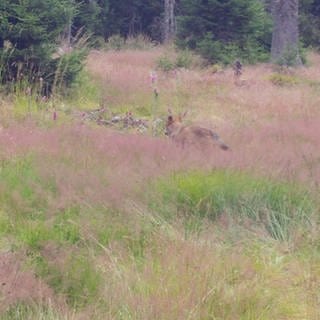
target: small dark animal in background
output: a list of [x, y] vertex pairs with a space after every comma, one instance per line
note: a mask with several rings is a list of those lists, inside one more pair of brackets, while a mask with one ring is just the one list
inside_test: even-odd
[[234, 75], [237, 78], [241, 76], [242, 74], [242, 65], [240, 61], [238, 60], [236, 60], [233, 65]]

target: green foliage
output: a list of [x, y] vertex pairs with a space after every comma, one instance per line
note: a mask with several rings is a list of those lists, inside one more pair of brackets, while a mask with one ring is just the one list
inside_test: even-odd
[[107, 49], [114, 50], [124, 50], [128, 49], [133, 50], [147, 50], [153, 48], [155, 45], [153, 41], [149, 38], [143, 35], [139, 35], [125, 38], [118, 34], [116, 34], [109, 37], [105, 45], [106, 50]]
[[193, 54], [188, 50], [180, 50], [176, 53], [167, 53], [161, 56], [156, 62], [157, 68], [163, 71], [167, 72], [180, 68], [190, 69], [194, 64], [195, 66], [195, 58]]
[[177, 68], [182, 68], [189, 69], [193, 64], [193, 56], [189, 50], [181, 50], [183, 51], [179, 51], [177, 56], [175, 64]]
[[83, 61], [87, 54], [87, 49], [85, 46], [76, 49], [64, 54], [60, 57], [53, 63], [55, 72], [54, 71], [54, 76], [52, 80], [52, 88], [50, 88], [53, 93], [59, 92], [63, 92], [64, 88], [70, 88], [77, 78], [77, 77], [83, 68]]
[[[68, 86], [82, 67], [82, 62], [85, 55], [83, 51], [78, 48], [67, 55], [62, 54], [58, 54], [58, 37], [62, 32], [70, 21], [75, 13], [75, 8], [69, 0], [51, 0], [47, 1], [27, 0], [22, 2], [3, 0], [0, 6], [1, 25], [0, 32], [0, 63], [0, 82], [3, 84], [9, 84], [23, 81], [30, 84], [30, 91], [36, 91], [41, 96], [48, 96], [52, 91], [54, 86], [62, 84]], [[15, 87], [9, 87], [9, 89], [15, 89]]]
[[161, 71], [167, 72], [175, 69], [176, 67], [175, 62], [167, 55], [163, 55], [165, 56], [161, 56], [156, 63], [158, 69], [163, 70]]
[[42, 320], [61, 320], [66, 318], [60, 315], [54, 310], [52, 306], [48, 305], [39, 305], [35, 303], [29, 303], [21, 302], [11, 306], [5, 313], [1, 315], [1, 320], [35, 320], [33, 319]]
[[118, 34], [125, 38], [130, 37], [134, 37], [140, 34], [146, 35], [153, 40], [160, 41], [162, 36], [161, 31], [161, 20], [160, 18], [163, 11], [163, 5], [162, 1], [156, 0], [135, 0], [127, 1], [109, 0], [108, 10], [105, 16], [106, 22], [104, 26], [104, 36], [106, 40], [113, 35]]
[[[246, 174], [222, 171], [214, 171], [210, 173], [194, 172], [182, 174], [177, 174], [171, 177], [170, 181], [163, 181], [159, 184], [159, 188], [162, 198], [163, 203], [169, 203], [169, 209], [173, 215], [182, 216], [188, 218], [194, 218], [216, 220], [221, 214], [226, 214], [239, 219], [248, 218], [263, 225], [273, 238], [284, 240], [290, 238], [290, 231], [293, 226], [297, 226], [303, 221], [308, 221], [308, 217], [312, 214], [314, 207], [313, 201], [307, 192], [292, 185], [263, 179], [258, 179]], [[171, 215], [165, 212], [168, 218]]]
[[235, 0], [224, 2], [216, 0], [211, 0], [201, 3], [194, 0], [183, 0], [181, 3], [178, 19], [178, 25], [177, 44], [183, 48], [189, 48], [197, 51], [211, 62], [218, 62], [229, 63], [236, 58], [241, 58], [246, 61], [250, 62], [254, 62], [266, 59], [266, 52], [270, 50], [271, 36], [271, 22], [270, 18], [267, 14], [261, 1], [255, 0]]
[[23, 118], [27, 115], [35, 114], [37, 112], [45, 108], [44, 104], [39, 101], [39, 98], [37, 94], [27, 94], [24, 90], [24, 92], [20, 91], [16, 91], [16, 94], [14, 98], [13, 111], [15, 117], [18, 118]]
[[102, 87], [94, 81], [86, 70], [83, 70], [77, 74], [70, 88], [67, 92], [65, 98], [70, 106], [75, 106], [78, 110], [83, 108], [87, 110], [93, 108], [93, 109], [97, 107], [101, 101], [102, 91]]
[[15, 230], [15, 235], [18, 241], [19, 241], [29, 249], [34, 250], [40, 249], [41, 247], [50, 237], [49, 230], [46, 226], [43, 221], [33, 221], [25, 219], [21, 217], [16, 221]]
[[94, 33], [98, 36], [102, 36], [104, 28], [107, 28], [103, 24], [105, 21], [105, 16], [108, 12], [109, 8], [109, 0], [75, 0], [76, 5], [77, 13], [73, 19], [72, 24], [72, 28], [71, 32], [75, 35], [79, 30], [84, 29], [88, 33], [92, 34]]
[[7, 213], [2, 210], [0, 212], [0, 233], [1, 235], [5, 235], [11, 231], [12, 227], [11, 222]]
[[0, 213], [0, 228], [3, 236], [14, 236], [12, 244], [21, 247], [27, 248], [31, 250], [38, 250], [46, 241], [52, 237], [50, 228], [45, 222], [45, 214], [48, 207], [48, 198], [54, 196], [56, 191], [53, 181], [43, 181], [39, 176], [35, 168], [31, 157], [27, 158], [15, 159], [11, 161], [2, 163], [0, 167], [0, 188], [2, 191], [0, 197], [0, 207], [4, 209]]
[[211, 62], [218, 62], [224, 64], [230, 64], [234, 62], [236, 58], [242, 55], [240, 49], [235, 43], [225, 44], [219, 41], [212, 41], [212, 37], [209, 32], [203, 39], [199, 41], [197, 45], [197, 49], [202, 56], [206, 59]]
[[298, 48], [293, 48], [289, 47], [284, 50], [282, 55], [275, 63], [281, 66], [292, 67], [296, 66], [298, 65], [297, 61], [297, 57], [300, 57]]
[[123, 49], [125, 45], [125, 38], [117, 34], [115, 34], [108, 38], [107, 46], [109, 49], [118, 50]]
[[80, 309], [95, 301], [101, 285], [101, 276], [95, 268], [90, 258], [88, 258], [88, 252], [85, 256], [78, 253], [72, 254], [67, 258], [59, 266], [51, 263], [40, 255], [34, 255], [33, 260], [33, 264], [37, 274], [45, 280], [55, 292], [63, 295], [70, 306], [75, 309]]
[[320, 23], [319, 16], [320, 18], [320, 4], [318, 0], [299, 0], [299, 30], [300, 36], [304, 46], [308, 47], [312, 47], [320, 50], [320, 37], [319, 33]]
[[57, 282], [56, 291], [61, 292], [67, 296], [67, 302], [75, 308], [83, 307], [89, 303], [94, 301], [97, 295], [101, 281], [100, 280], [100, 276], [93, 266], [90, 261], [87, 257], [77, 255], [70, 258], [65, 268], [58, 276], [62, 278]]
[[[316, 223], [308, 229], [303, 229], [314, 209], [314, 203], [308, 192], [293, 185], [256, 177], [242, 173], [216, 170], [209, 172], [182, 172], [160, 178], [155, 185], [146, 184], [143, 191], [148, 190], [152, 192], [153, 212], [144, 207], [143, 201], [124, 209], [114, 206], [112, 210], [103, 206], [97, 208], [95, 200], [87, 199], [86, 203], [74, 201], [72, 205], [55, 204], [53, 209], [47, 203], [41, 213], [36, 210], [27, 214], [20, 205], [18, 210], [12, 210], [14, 204], [5, 197], [0, 200], [0, 244], [9, 243], [11, 250], [17, 253], [21, 272], [30, 270], [55, 291], [53, 301], [65, 299], [69, 307], [63, 309], [64, 315], [59, 312], [59, 305], [41, 305], [42, 301], [18, 303], [11, 306], [1, 315], [1, 319], [70, 319], [83, 316], [99, 320], [111, 316], [125, 319], [129, 317], [153, 319], [158, 299], [164, 299], [165, 303], [156, 313], [164, 319], [177, 319], [181, 313], [184, 318], [195, 319], [214, 317], [224, 319], [234, 319], [241, 315], [244, 319], [273, 318], [303, 318], [306, 309], [314, 305], [307, 298], [302, 308], [298, 301], [305, 292], [312, 297], [316, 293], [317, 287], [308, 288], [309, 273], [305, 270], [317, 270], [319, 248], [316, 244], [317, 234], [307, 235], [301, 233], [316, 227]], [[28, 199], [41, 188], [41, 199], [51, 198], [55, 193], [54, 182], [44, 182], [37, 172], [34, 161], [30, 158], [2, 161], [0, 169], [0, 185], [1, 195], [11, 188], [17, 201], [17, 194], [21, 193]], [[277, 243], [262, 233], [263, 239], [258, 238], [263, 225], [271, 236], [277, 239], [288, 239], [296, 226], [294, 238], [287, 243]], [[183, 300], [186, 296], [191, 297], [183, 309], [174, 307], [168, 311], [170, 301]], [[222, 215], [232, 222], [227, 228], [215, 228], [214, 224]], [[249, 222], [250, 231], [258, 230], [259, 234], [244, 237]], [[180, 222], [184, 223], [186, 237], [184, 238]], [[198, 296], [206, 298], [198, 304]], [[70, 162], [70, 169], [74, 168], [74, 163]], [[319, 275], [312, 273], [317, 281]], [[166, 214], [166, 219], [157, 213]], [[317, 309], [310, 314], [316, 314]]]
[[294, 76], [281, 73], [273, 73], [269, 78], [271, 82], [275, 85], [280, 86], [292, 86], [300, 83], [301, 81], [301, 80]]
[[80, 229], [78, 224], [72, 222], [73, 220], [78, 217], [80, 213], [78, 207], [70, 207], [63, 211], [58, 213], [54, 223], [51, 230], [51, 236], [56, 242], [60, 242], [62, 244], [77, 244], [81, 238], [80, 233]]
[[32, 163], [32, 159], [27, 158], [25, 159], [16, 159], [11, 162], [5, 162], [0, 165], [0, 186], [3, 191], [0, 195], [0, 205], [6, 206], [10, 207], [11, 214], [19, 214], [23, 213], [31, 217], [35, 217], [42, 215], [43, 211], [46, 206], [46, 200], [40, 194], [40, 190], [35, 188], [36, 185], [41, 185], [46, 190], [54, 191], [54, 187], [49, 183], [47, 184], [41, 181]]

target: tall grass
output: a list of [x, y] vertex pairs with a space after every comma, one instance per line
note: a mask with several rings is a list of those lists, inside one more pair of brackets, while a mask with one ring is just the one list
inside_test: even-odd
[[41, 320], [61, 320], [72, 319], [73, 317], [69, 317], [61, 315], [55, 310], [54, 310], [53, 306], [42, 306], [35, 303], [30, 305], [23, 303], [19, 303], [9, 308], [10, 309], [6, 313], [2, 315], [1, 319], [6, 320], [23, 320], [21, 319], [30, 320], [36, 319]]
[[[240, 229], [234, 226], [226, 228], [217, 219], [211, 223], [206, 200], [214, 208], [229, 208], [236, 215], [236, 202], [242, 195], [250, 206], [251, 190], [258, 198], [257, 184], [264, 193], [258, 201], [278, 205], [278, 199], [285, 200], [284, 205], [292, 205], [294, 209], [303, 203], [311, 204], [288, 186], [280, 184], [278, 190], [282, 190], [282, 197], [269, 191], [264, 180], [258, 182], [250, 177], [219, 172], [206, 176], [198, 173], [177, 175], [171, 180], [164, 180], [160, 190], [171, 200], [170, 207], [178, 206], [181, 212], [168, 211], [172, 217], [157, 215], [167, 206], [166, 199], [151, 212], [143, 206], [129, 206], [122, 212], [99, 207], [89, 199], [76, 207], [68, 207], [53, 211], [48, 206], [45, 215], [24, 214], [17, 211], [16, 216], [8, 215], [2, 219], [2, 238], [8, 239], [16, 252], [27, 252], [27, 256], [22, 256], [26, 267], [30, 268], [52, 288], [57, 296], [64, 299], [65, 303], [76, 313], [70, 317], [67, 311], [61, 313], [54, 311], [57, 307], [46, 311], [45, 307], [13, 306], [5, 314], [9, 319], [20, 313], [25, 317], [45, 317], [72, 319], [94, 317], [98, 319], [148, 319], [152, 318], [173, 319], [197, 319], [201, 317], [219, 317], [225, 319], [286, 318], [310, 316], [316, 315], [313, 302], [301, 297], [308, 286], [308, 272], [301, 281], [301, 272], [305, 266], [303, 261], [298, 262], [296, 256], [299, 251], [286, 251], [286, 245], [275, 245], [263, 234], [247, 233], [258, 221], [245, 225]], [[180, 215], [199, 215], [199, 208], [209, 218], [200, 233], [189, 232], [186, 238], [186, 224]], [[27, 177], [36, 176], [39, 182], [43, 179], [33, 170], [29, 159], [19, 168], [19, 176], [28, 184], [35, 180]], [[8, 183], [13, 179], [7, 174], [1, 178]], [[243, 220], [253, 212], [246, 212], [241, 216]], [[303, 248], [305, 254], [309, 255], [310, 246]], [[318, 259], [307, 263], [315, 267]], [[42, 194], [43, 198], [51, 194], [47, 191]], [[312, 272], [313, 277], [319, 278], [319, 274]], [[59, 189], [52, 196], [58, 197]], [[197, 201], [207, 195], [203, 202]], [[214, 194], [220, 190], [220, 197]], [[17, 192], [24, 194], [23, 188]], [[10, 213], [11, 204], [7, 203]], [[154, 189], [155, 195], [160, 189]], [[177, 202], [173, 201], [177, 194]]]
[[[150, 116], [154, 99], [150, 74], [165, 49], [144, 51], [92, 52], [88, 59], [88, 68], [103, 89], [99, 91], [83, 77], [76, 87], [73, 96], [58, 108], [58, 119], [64, 113], [64, 122], [52, 120], [49, 104], [48, 118], [29, 117], [28, 121], [0, 120], [0, 284], [0, 317], [4, 319], [222, 319], [306, 319], [315, 320], [319, 318], [319, 204], [316, 196], [320, 179], [318, 109], [319, 93], [308, 80], [316, 81], [320, 71], [317, 66], [296, 71], [295, 76], [304, 81], [288, 86], [280, 86], [271, 82], [269, 77], [275, 72], [268, 66], [244, 67], [244, 86], [236, 86], [230, 69], [215, 73], [199, 69], [165, 72], [157, 71], [159, 95], [157, 102], [157, 115], [166, 117], [168, 104], [176, 111], [189, 110], [186, 122], [197, 122], [213, 127], [231, 147], [230, 153], [217, 150], [181, 149], [164, 137], [122, 133], [100, 126], [88, 125], [66, 113], [78, 104], [80, 109], [94, 106], [99, 100], [114, 112], [129, 109], [141, 115]], [[3, 98], [10, 109], [10, 99]]]
[[[270, 119], [280, 119], [285, 122], [289, 115], [305, 116], [309, 114], [318, 115], [317, 103], [319, 98], [314, 86], [309, 83], [316, 81], [319, 73], [316, 55], [310, 55], [310, 62], [313, 66], [308, 68], [304, 67], [292, 72], [294, 73], [290, 76], [300, 82], [289, 87], [280, 87], [273, 84], [270, 80], [275, 72], [270, 65], [263, 64], [256, 66], [243, 66], [243, 86], [238, 86], [234, 84], [232, 69], [223, 69], [219, 72], [212, 73], [210, 68], [204, 69], [195, 68], [191, 71], [179, 68], [172, 72], [159, 72], [158, 87], [160, 94], [160, 109], [164, 114], [169, 106], [178, 111], [187, 109], [193, 120], [203, 121], [206, 119], [219, 125], [223, 124], [249, 126], [268, 123]], [[109, 106], [117, 108], [122, 105], [134, 111], [147, 104], [151, 106], [152, 93], [150, 89], [149, 78], [150, 71], [155, 69], [159, 60], [163, 57], [170, 56], [171, 51], [164, 49], [154, 49], [156, 50], [136, 51], [92, 52], [88, 59], [88, 68], [97, 79], [103, 83], [105, 88], [104, 96]]]
[[299, 227], [303, 224], [307, 225], [316, 208], [311, 196], [307, 190], [303, 190], [296, 186], [266, 179], [256, 178], [245, 173], [224, 171], [217, 170], [212, 172], [196, 172], [175, 174], [170, 178], [163, 179], [159, 184], [160, 200], [162, 204], [161, 211], [165, 211], [166, 216], [171, 215], [174, 217], [178, 215], [197, 222], [197, 219], [207, 219], [215, 221], [223, 215], [235, 219], [235, 221], [240, 222], [251, 220], [256, 223], [263, 225], [271, 236], [280, 240], [288, 240], [291, 229]]

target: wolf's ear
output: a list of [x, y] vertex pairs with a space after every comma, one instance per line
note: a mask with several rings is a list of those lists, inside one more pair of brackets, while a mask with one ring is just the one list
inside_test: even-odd
[[180, 113], [178, 117], [179, 121], [182, 122], [183, 120], [183, 118], [185, 118], [187, 114], [187, 111], [186, 111], [182, 114]]

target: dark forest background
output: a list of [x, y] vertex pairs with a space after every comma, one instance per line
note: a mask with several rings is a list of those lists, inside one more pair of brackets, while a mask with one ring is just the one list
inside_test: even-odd
[[[253, 63], [270, 60], [273, 26], [273, 7], [276, 1], [268, 0], [123, 0], [18, 0], [2, 0], [0, 4], [0, 81], [5, 83], [22, 78], [32, 81], [41, 78], [46, 85], [46, 90], [50, 92], [57, 82], [57, 74], [63, 74], [63, 82], [67, 85], [72, 82], [80, 69], [88, 48], [103, 46], [108, 43], [118, 50], [127, 40], [141, 35], [155, 45], [170, 39], [179, 49], [191, 50], [199, 54], [210, 63], [228, 64], [239, 58], [246, 63]], [[278, 2], [293, 8], [290, 16], [298, 15], [299, 33], [299, 49], [302, 53], [304, 47], [318, 49], [320, 45], [320, 0], [300, 0], [298, 5], [298, 0], [282, 0]], [[167, 19], [166, 6], [171, 3], [173, 8], [171, 22]], [[283, 61], [289, 65], [297, 57], [290, 57], [289, 50]], [[170, 38], [165, 33], [169, 31], [173, 33]], [[171, 23], [171, 29], [165, 25]]]

